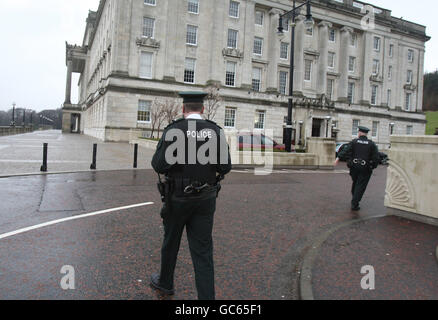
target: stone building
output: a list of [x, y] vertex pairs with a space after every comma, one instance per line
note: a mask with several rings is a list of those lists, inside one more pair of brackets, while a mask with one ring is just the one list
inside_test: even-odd
[[[292, 0], [101, 0], [98, 11], [89, 13], [82, 46], [66, 45], [67, 82], [63, 129], [93, 136], [106, 141], [126, 141], [149, 130], [151, 117], [150, 111], [154, 100], [174, 97], [176, 92], [186, 90], [204, 90], [208, 85], [219, 84], [222, 103], [214, 120], [227, 130], [254, 130], [273, 129], [276, 141], [281, 142], [287, 114], [291, 29], [290, 23], [284, 23], [285, 31], [282, 39], [277, 33], [280, 15], [292, 9]], [[313, 28], [306, 28], [301, 16], [296, 20], [294, 50], [295, 60], [293, 108], [294, 141], [297, 147], [304, 145], [307, 137], [320, 137], [333, 136], [339, 141], [348, 141], [356, 134], [358, 125], [370, 126], [372, 138], [383, 148], [389, 145], [389, 134], [424, 134], [426, 121], [422, 109], [423, 79], [425, 44], [429, 39], [424, 26], [393, 17], [390, 10], [370, 6], [364, 2], [349, 0], [312, 0]], [[79, 72], [79, 102], [73, 105], [71, 101], [71, 72]]]

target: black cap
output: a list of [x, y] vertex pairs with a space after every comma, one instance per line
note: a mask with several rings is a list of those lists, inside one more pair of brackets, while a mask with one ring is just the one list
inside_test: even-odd
[[183, 98], [183, 103], [202, 103], [204, 102], [204, 98], [208, 95], [208, 93], [202, 92], [179, 92], [179, 96]]
[[362, 126], [360, 126], [358, 127], [359, 131], [359, 132], [368, 133], [369, 133], [370, 129], [366, 127]]

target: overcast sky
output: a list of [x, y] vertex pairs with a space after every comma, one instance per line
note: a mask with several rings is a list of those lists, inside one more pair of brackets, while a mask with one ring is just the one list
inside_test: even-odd
[[[65, 40], [72, 44], [82, 44], [85, 22], [89, 9], [96, 10], [100, 0], [0, 0], [0, 28], [1, 32], [0, 69], [0, 110], [8, 110], [15, 101], [18, 107], [31, 108], [35, 110], [52, 109], [60, 107], [64, 101], [66, 72], [65, 59]], [[370, 3], [383, 8], [392, 9], [394, 16], [403, 18], [427, 26], [427, 33], [433, 38], [427, 45], [425, 71], [435, 71], [438, 67], [438, 47], [438, 20], [436, 16], [438, 9], [437, 2], [429, 0], [419, 0], [415, 3], [411, 0], [375, 0]], [[77, 101], [77, 85], [78, 75], [73, 76], [73, 102]]]

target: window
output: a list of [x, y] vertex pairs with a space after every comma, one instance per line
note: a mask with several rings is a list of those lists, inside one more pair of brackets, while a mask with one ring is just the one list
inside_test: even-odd
[[387, 105], [390, 106], [391, 106], [392, 102], [392, 91], [390, 88], [387, 92]]
[[280, 71], [279, 76], [279, 92], [282, 94], [286, 95], [287, 85], [288, 72], [282, 71]]
[[144, 122], [148, 123], [151, 122], [151, 102], [149, 101], [140, 100], [138, 104], [138, 116], [137, 121], [140, 122]]
[[373, 121], [372, 126], [372, 136], [373, 138], [377, 138], [378, 136], [378, 134], [379, 122], [375, 121]]
[[380, 61], [375, 59], [373, 61], [373, 65], [372, 70], [373, 76], [377, 76], [379, 74], [380, 68]]
[[394, 53], [394, 45], [391, 44], [389, 47], [389, 57], [393, 57]]
[[282, 22], [283, 26], [284, 31], [283, 29], [283, 31], [288, 32], [289, 30], [289, 24], [290, 20], [286, 19], [283, 19], [283, 24]]
[[265, 121], [266, 113], [267, 112], [258, 110], [259, 111], [256, 111], [255, 119], [255, 123], [254, 128], [257, 129], [264, 129], [265, 127]]
[[226, 70], [226, 80], [225, 82], [226, 86], [230, 86], [233, 87], [235, 86], [236, 68], [236, 64], [237, 63], [228, 61], [227, 63]]
[[238, 31], [232, 29], [228, 29], [228, 34], [227, 47], [230, 48], [237, 48], [238, 32]]
[[349, 72], [355, 72], [355, 70], [356, 58], [351, 56], [349, 58], [349, 66], [348, 68]]
[[406, 128], [406, 134], [409, 135], [413, 135], [413, 127], [412, 125], [408, 125]]
[[372, 85], [371, 92], [372, 90], [371, 95], [371, 105], [377, 105], [378, 90], [378, 86], [376, 85]]
[[188, 12], [198, 14], [199, 12], [199, 0], [188, 0]]
[[358, 134], [358, 132], [359, 128], [358, 128], [360, 125], [360, 120], [353, 120], [352, 131], [352, 136], [357, 136]]
[[264, 13], [263, 11], [259, 11], [257, 10], [255, 14], [255, 24], [261, 26], [263, 25], [264, 17]]
[[197, 33], [198, 27], [196, 26], [191, 25], [187, 25], [186, 43], [192, 45], [196, 45], [197, 43]]
[[351, 33], [350, 38], [350, 46], [355, 47], [357, 46], [357, 34], [355, 33]]
[[355, 83], [351, 82], [348, 85], [348, 100], [349, 104], [353, 104], [354, 103], [355, 91]]
[[155, 19], [146, 17], [144, 17], [143, 24], [143, 37], [147, 37], [152, 38], [154, 37], [154, 33]]
[[288, 59], [289, 45], [288, 43], [282, 42], [281, 41], [280, 54], [280, 58], [283, 59]]
[[262, 69], [258, 68], [253, 68], [252, 86], [252, 89], [257, 92], [260, 91], [261, 87], [261, 79]]
[[390, 123], [389, 128], [389, 134], [391, 135], [395, 134], [394, 133], [395, 124], [394, 123]]
[[225, 110], [225, 117], [224, 126], [227, 128], [235, 128], [236, 112], [236, 108], [228, 107], [226, 107]]
[[151, 5], [156, 5], [156, 0], [144, 0], [144, 4]]
[[374, 37], [374, 42], [373, 46], [374, 50], [380, 52], [381, 40], [381, 38], [379, 37]]
[[305, 34], [309, 36], [313, 36], [313, 27], [309, 28], [307, 28], [305, 32]]
[[239, 17], [239, 2], [234, 1], [230, 1], [229, 14], [230, 17], [237, 18]]
[[335, 29], [330, 29], [329, 32], [329, 41], [331, 42], [335, 42], [336, 40], [336, 34]]
[[408, 51], [408, 62], [414, 62], [414, 51], [410, 49]]
[[388, 71], [388, 80], [391, 80], [392, 79], [393, 67], [391, 66], [389, 66]]
[[328, 52], [328, 67], [332, 69], [335, 67], [335, 53], [331, 52]]
[[405, 111], [411, 111], [411, 106], [412, 94], [410, 93], [406, 93], [405, 102]]
[[253, 53], [257, 55], [262, 55], [263, 41], [263, 39], [255, 36], [254, 43]]
[[410, 70], [408, 70], [407, 73], [407, 84], [410, 84], [408, 85], [412, 84], [413, 76], [413, 72]]
[[304, 80], [307, 81], [311, 81], [312, 65], [312, 60], [307, 60], [306, 58], [305, 63], [305, 67]]
[[328, 99], [332, 100], [333, 96], [334, 82], [334, 80], [332, 79], [327, 79], [327, 87], [326, 94]]
[[196, 60], [191, 58], [186, 58], [185, 63], [184, 78], [184, 82], [189, 83], [194, 83], [195, 81], [195, 70]]
[[142, 78], [152, 79], [152, 64], [153, 54], [149, 52], [142, 52], [140, 58], [140, 69], [139, 76]]

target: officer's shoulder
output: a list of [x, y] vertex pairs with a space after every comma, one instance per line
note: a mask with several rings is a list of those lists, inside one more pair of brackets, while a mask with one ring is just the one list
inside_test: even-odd
[[221, 127], [215, 122], [211, 120], [207, 119], [206, 118], [206, 122], [207, 122], [216, 126], [217, 128], [222, 129], [222, 127]]
[[185, 118], [178, 118], [180, 119], [173, 120], [165, 129], [165, 130], [171, 128], [175, 125], [185, 120]]

